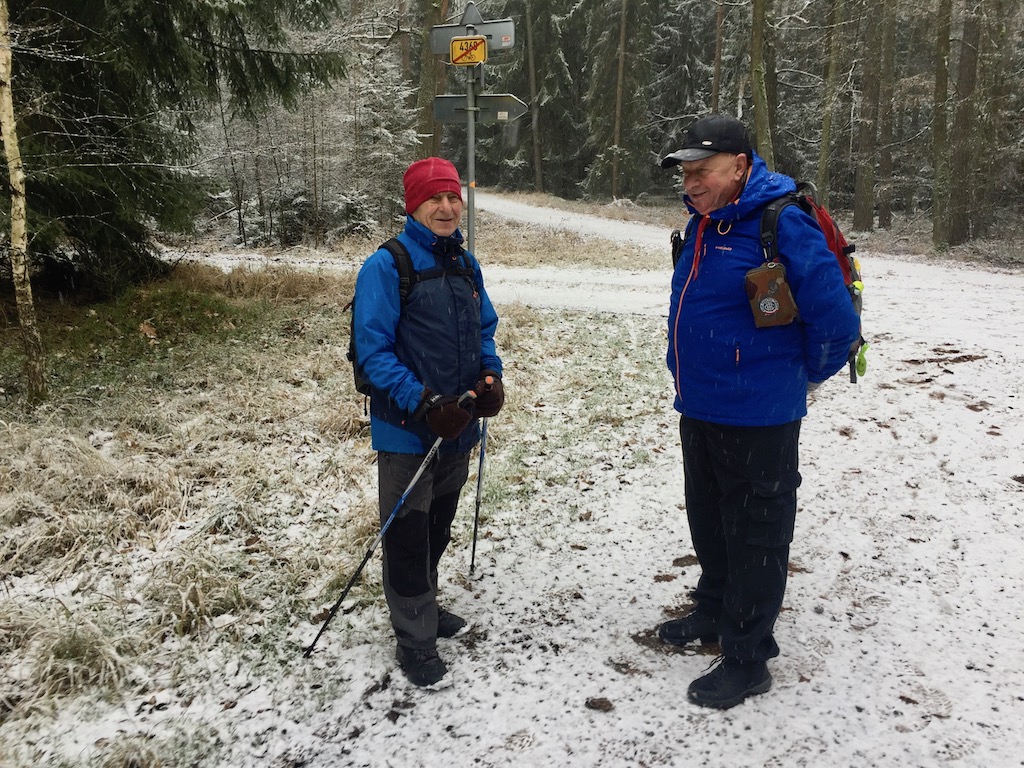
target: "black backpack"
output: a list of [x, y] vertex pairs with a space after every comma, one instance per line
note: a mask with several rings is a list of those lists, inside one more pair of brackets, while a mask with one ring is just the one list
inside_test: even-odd
[[[381, 244], [380, 248], [386, 249], [392, 256], [399, 275], [399, 291], [400, 303], [404, 306], [410, 292], [418, 282], [440, 276], [446, 273], [459, 275], [473, 282], [475, 273], [468, 261], [465, 250], [460, 247], [459, 266], [447, 270], [437, 267], [418, 272], [414, 269], [410, 254], [404, 245], [394, 237]], [[352, 365], [355, 390], [366, 397], [370, 395], [372, 387], [358, 364], [358, 357], [355, 342], [354, 312], [356, 295], [343, 309], [351, 310], [349, 347], [346, 357]]]
[[[404, 245], [396, 238], [391, 238], [380, 246], [391, 253], [399, 275], [399, 290], [400, 300], [403, 306], [411, 289], [418, 280], [419, 276], [413, 267], [410, 255]], [[351, 300], [344, 309], [351, 311], [350, 324], [350, 334], [347, 358], [352, 365], [355, 388], [357, 392], [365, 396], [369, 396], [372, 388], [359, 366], [355, 343], [354, 313], [356, 297]]]

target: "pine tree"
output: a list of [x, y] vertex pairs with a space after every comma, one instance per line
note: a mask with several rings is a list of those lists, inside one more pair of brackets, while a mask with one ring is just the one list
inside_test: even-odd
[[223, 4], [194, 0], [154, 3], [147, 0], [54, 0], [44, 3], [16, 0], [10, 4], [14, 39], [14, 96], [28, 181], [28, 204], [33, 258], [41, 263], [43, 275], [59, 272], [69, 288], [87, 286], [102, 294], [112, 294], [125, 284], [157, 273], [163, 266], [153, 257], [152, 228], [188, 229], [205, 197], [202, 178], [188, 168], [195, 150], [196, 127], [225, 91], [227, 106], [232, 114], [255, 115], [273, 100], [292, 107], [305, 88], [330, 82], [343, 74], [343, 62], [338, 54], [300, 49], [290, 31], [321, 29], [335, 10], [335, 0], [264, 0], [243, 4]]
[[651, 40], [650, 6], [641, 0], [593, 0], [589, 15], [587, 36], [588, 78], [585, 102], [589, 126], [589, 144], [593, 157], [582, 184], [583, 189], [590, 194], [599, 196], [630, 197], [648, 190], [655, 167], [651, 153], [647, 128], [651, 121], [648, 109], [650, 86], [649, 58], [642, 43]]

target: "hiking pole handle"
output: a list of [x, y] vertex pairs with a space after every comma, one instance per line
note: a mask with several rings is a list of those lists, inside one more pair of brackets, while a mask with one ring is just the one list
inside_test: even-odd
[[[422, 462], [378, 534], [340, 596], [332, 607], [320, 629], [311, 644], [305, 649], [303, 654], [304, 658], [309, 658], [319, 640], [337, 613], [351, 589], [374, 552], [409, 495], [419, 480], [428, 465], [437, 453], [444, 439], [439, 436], [432, 445]], [[468, 400], [474, 399], [476, 394], [470, 389], [457, 400], [460, 406]]]

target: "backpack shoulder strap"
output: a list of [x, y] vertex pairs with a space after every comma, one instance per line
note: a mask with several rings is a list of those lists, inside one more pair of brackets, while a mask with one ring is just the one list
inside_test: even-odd
[[458, 274], [470, 277], [475, 277], [475, 272], [467, 250], [460, 245], [459, 248], [459, 265], [454, 271]]
[[404, 303], [412, 287], [417, 280], [417, 274], [413, 267], [410, 254], [404, 245], [396, 237], [392, 237], [380, 246], [391, 253], [399, 275], [399, 293], [401, 302]]
[[796, 194], [789, 193], [772, 201], [766, 205], [762, 213], [760, 224], [760, 238], [764, 255], [766, 261], [775, 262], [779, 261], [780, 256], [778, 246], [778, 221], [781, 210], [790, 205], [799, 205]]
[[691, 234], [698, 216], [694, 213], [688, 220], [684, 231], [677, 229], [673, 230], [671, 234], [671, 252], [673, 269], [676, 266], [681, 256], [683, 245], [685, 241]]

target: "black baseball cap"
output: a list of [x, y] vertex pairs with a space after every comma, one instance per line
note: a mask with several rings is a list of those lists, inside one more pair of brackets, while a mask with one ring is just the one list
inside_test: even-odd
[[682, 148], [665, 156], [661, 161], [661, 168], [671, 168], [683, 162], [701, 160], [718, 153], [745, 154], [749, 155], [753, 152], [748, 132], [744, 124], [735, 118], [725, 115], [712, 115], [700, 119], [693, 123], [684, 134]]

